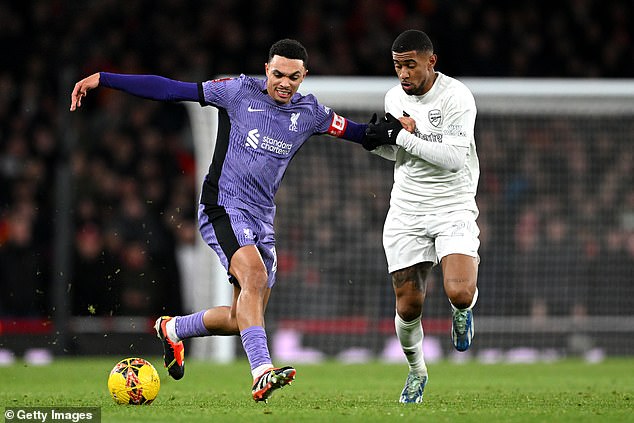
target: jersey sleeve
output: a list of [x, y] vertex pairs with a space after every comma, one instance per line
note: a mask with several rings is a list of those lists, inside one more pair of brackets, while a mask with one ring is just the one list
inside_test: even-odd
[[313, 97], [315, 114], [315, 133], [326, 133], [334, 115], [335, 115], [334, 111], [330, 108], [326, 106], [321, 104]]
[[474, 136], [475, 121], [477, 113], [474, 98], [468, 90], [465, 89], [461, 90], [456, 90], [456, 95], [449, 96], [444, 108], [444, 120], [442, 125], [443, 137], [443, 143], [450, 145], [465, 147], [469, 148], [470, 142]]
[[110, 88], [119, 90], [143, 98], [161, 101], [195, 101], [199, 99], [196, 86], [198, 84], [188, 82], [178, 81], [155, 75], [142, 75], [120, 74], [104, 72], [100, 72], [100, 76], [99, 85]]
[[396, 161], [396, 157], [397, 153], [399, 147], [395, 145], [381, 145], [370, 152], [387, 160]]
[[338, 115], [330, 108], [321, 104], [313, 97], [314, 104], [315, 118], [314, 132], [317, 134], [328, 134], [337, 137], [341, 137], [345, 131], [347, 124], [347, 120], [343, 117]]
[[[392, 161], [396, 161], [396, 157], [399, 147], [400, 146], [394, 145], [382, 145], [371, 151], [371, 153], [379, 156], [385, 159]], [[398, 110], [399, 108], [394, 98], [393, 89], [387, 92], [384, 98], [384, 104], [385, 114], [389, 113], [396, 117], [402, 116], [402, 110]]]
[[229, 104], [237, 95], [237, 93], [243, 84], [245, 79], [245, 75], [241, 75], [236, 78], [224, 78], [206, 81], [201, 84], [201, 104], [217, 106], [223, 108], [228, 108]]
[[[398, 118], [403, 115], [402, 107], [401, 107], [396, 93], [398, 92], [396, 88], [392, 88], [385, 93], [384, 100], [384, 109], [386, 114], [389, 113]], [[399, 86], [398, 89], [402, 89]]]

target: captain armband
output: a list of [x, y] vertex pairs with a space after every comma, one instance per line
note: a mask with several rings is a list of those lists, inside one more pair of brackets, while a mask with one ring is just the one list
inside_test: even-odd
[[344, 134], [348, 123], [347, 119], [342, 116], [340, 116], [333, 112], [333, 118], [327, 131], [328, 134], [337, 137], [341, 138]]

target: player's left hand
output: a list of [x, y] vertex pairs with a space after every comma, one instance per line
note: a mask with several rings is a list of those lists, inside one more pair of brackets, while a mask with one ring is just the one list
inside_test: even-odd
[[95, 73], [87, 77], [76, 83], [73, 90], [71, 94], [71, 100], [70, 111], [74, 111], [81, 106], [82, 97], [86, 97], [88, 91], [93, 89], [99, 86], [100, 78], [100, 73]]
[[376, 123], [370, 122], [366, 131], [362, 144], [365, 149], [369, 151], [373, 150], [379, 146], [388, 144], [391, 145], [395, 145], [398, 133], [404, 128], [399, 120], [389, 113], [387, 113], [385, 117]]

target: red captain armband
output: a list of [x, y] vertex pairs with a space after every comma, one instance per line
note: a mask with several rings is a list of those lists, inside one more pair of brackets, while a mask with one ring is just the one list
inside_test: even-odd
[[340, 116], [333, 112], [333, 118], [327, 132], [329, 134], [336, 137], [342, 137], [346, 129], [348, 122], [346, 118]]

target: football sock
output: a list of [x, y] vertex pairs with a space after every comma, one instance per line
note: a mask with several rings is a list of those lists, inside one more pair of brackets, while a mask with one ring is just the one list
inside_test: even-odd
[[273, 368], [273, 365], [269, 363], [270, 364], [264, 364], [259, 366], [254, 369], [251, 370], [254, 382], [259, 376], [263, 374], [268, 370]]
[[422, 344], [424, 335], [420, 316], [416, 319], [406, 323], [396, 312], [395, 319], [395, 323], [396, 333], [404, 353], [409, 365], [410, 371], [422, 376], [427, 375], [427, 370], [424, 359]]
[[166, 331], [168, 338], [174, 342], [179, 342], [180, 340], [176, 334], [176, 317], [167, 321], [166, 326], [165, 324]]
[[[196, 313], [184, 316], [178, 316], [166, 323], [166, 328], [169, 336], [172, 341], [177, 342], [180, 340], [195, 337], [209, 336], [211, 334], [204, 325], [203, 318], [206, 310], [204, 310]], [[175, 328], [173, 335], [171, 332], [170, 322]]]
[[252, 326], [240, 332], [241, 340], [248, 359], [249, 361], [253, 377], [255, 378], [261, 374], [268, 367], [273, 367], [267, 344], [267, 337], [264, 328], [260, 326]]

